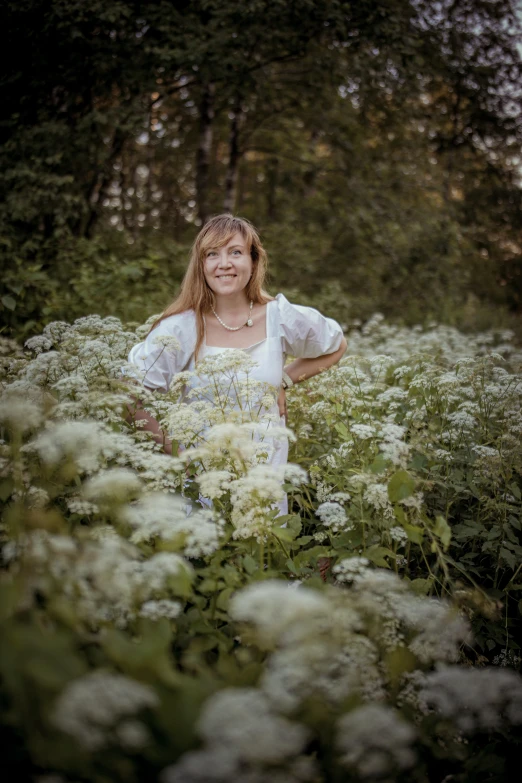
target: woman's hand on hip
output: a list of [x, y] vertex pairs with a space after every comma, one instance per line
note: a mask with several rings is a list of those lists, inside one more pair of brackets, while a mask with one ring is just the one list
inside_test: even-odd
[[286, 393], [285, 389], [281, 386], [279, 393], [277, 402], [279, 410], [279, 415], [285, 417], [285, 424], [287, 420], [287, 410]]

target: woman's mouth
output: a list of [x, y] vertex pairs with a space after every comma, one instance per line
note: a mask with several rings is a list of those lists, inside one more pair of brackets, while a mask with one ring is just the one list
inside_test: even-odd
[[228, 274], [226, 275], [220, 275], [216, 276], [218, 280], [219, 279], [226, 280], [228, 279], [232, 279], [236, 277], [236, 275], [232, 274]]

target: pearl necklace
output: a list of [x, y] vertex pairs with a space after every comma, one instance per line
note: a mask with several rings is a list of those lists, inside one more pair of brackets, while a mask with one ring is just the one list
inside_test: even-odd
[[225, 324], [223, 320], [218, 316], [213, 306], [211, 306], [212, 311], [216, 318], [224, 328], [230, 331], [236, 331], [241, 329], [245, 326], [252, 327], [253, 323], [251, 316], [253, 305], [253, 301], [250, 301], [249, 315], [248, 319], [245, 324], [243, 324], [237, 327], [231, 327]]

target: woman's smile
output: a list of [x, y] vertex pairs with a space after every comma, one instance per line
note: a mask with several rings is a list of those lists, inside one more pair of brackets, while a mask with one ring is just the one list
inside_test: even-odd
[[205, 252], [203, 271], [207, 283], [217, 296], [236, 297], [243, 292], [248, 284], [253, 272], [253, 264], [249, 249], [246, 246], [245, 241], [240, 232], [236, 232], [225, 245], [218, 247], [211, 247]]

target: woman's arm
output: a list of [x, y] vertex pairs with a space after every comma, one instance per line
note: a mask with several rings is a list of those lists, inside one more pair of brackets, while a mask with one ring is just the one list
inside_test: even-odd
[[132, 395], [134, 401], [134, 405], [127, 405], [126, 421], [145, 421], [145, 424], [139, 429], [144, 429], [152, 433], [154, 439], [159, 445], [163, 446], [163, 449], [166, 454], [172, 455], [172, 443], [167, 437], [159, 425], [157, 421], [149, 412], [144, 409], [140, 398], [136, 395]]
[[294, 384], [312, 377], [339, 362], [346, 350], [347, 346], [346, 340], [343, 336], [340, 347], [337, 351], [314, 358], [299, 358], [284, 367], [284, 371], [292, 380]]

